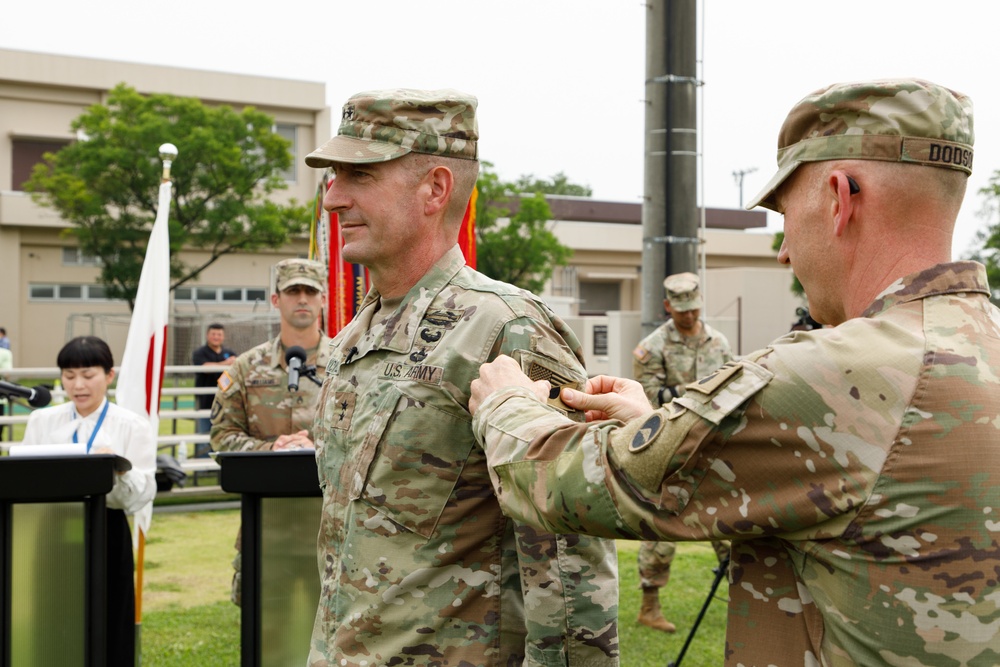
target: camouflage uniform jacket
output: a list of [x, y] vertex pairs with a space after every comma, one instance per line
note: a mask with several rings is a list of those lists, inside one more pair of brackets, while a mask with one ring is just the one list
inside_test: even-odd
[[702, 321], [702, 330], [695, 336], [685, 336], [678, 331], [673, 320], [668, 320], [640, 342], [633, 352], [633, 373], [635, 378], [643, 387], [647, 397], [654, 407], [670, 401], [672, 396], [666, 388], [675, 387], [678, 393], [683, 393], [683, 386], [712, 372], [732, 358], [731, 348], [725, 336]]
[[334, 340], [316, 427], [318, 468], [324, 501], [319, 538], [321, 593], [309, 663], [314, 666], [437, 665], [500, 667], [511, 665], [617, 665], [617, 563], [614, 542], [575, 535], [555, 535], [517, 524], [503, 516], [489, 480], [485, 454], [473, 437], [468, 403], [470, 386], [481, 364], [504, 352], [525, 359], [544, 357], [576, 380], [585, 380], [577, 338], [547, 307], [527, 292], [492, 280], [468, 268], [457, 245], [420, 280], [384, 320], [371, 324], [381, 296], [371, 290], [354, 319]]
[[619, 537], [691, 540], [733, 538], [726, 665], [994, 665], [1000, 653], [1000, 377], [1000, 312], [990, 303], [984, 268], [973, 261], [938, 265], [895, 282], [859, 316], [834, 328], [795, 332], [687, 387], [687, 393], [667, 406], [623, 426], [620, 422], [571, 423], [516, 388], [498, 391], [477, 411], [473, 427], [484, 440], [506, 512], [551, 530]]
[[[269, 450], [278, 436], [304, 430], [312, 431], [321, 388], [305, 377], [301, 378], [297, 392], [289, 391], [285, 349], [278, 337], [261, 344], [242, 354], [219, 378], [218, 389], [212, 410], [211, 444], [215, 451], [236, 451]], [[316, 378], [322, 382], [329, 357], [330, 337], [322, 335], [318, 347], [308, 351], [306, 365], [316, 365]]]

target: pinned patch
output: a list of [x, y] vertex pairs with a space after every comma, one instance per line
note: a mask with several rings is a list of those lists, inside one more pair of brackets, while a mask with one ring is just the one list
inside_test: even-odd
[[234, 382], [228, 372], [229, 371], [224, 371], [220, 376], [217, 381], [217, 385], [220, 390], [224, 392], [230, 388]]
[[439, 310], [431, 310], [426, 313], [423, 320], [433, 326], [451, 330], [464, 316], [465, 310], [437, 309]]
[[663, 417], [659, 413], [655, 413], [646, 420], [646, 421], [635, 434], [630, 442], [629, 449], [630, 453], [637, 453], [645, 449], [654, 442], [664, 425]]

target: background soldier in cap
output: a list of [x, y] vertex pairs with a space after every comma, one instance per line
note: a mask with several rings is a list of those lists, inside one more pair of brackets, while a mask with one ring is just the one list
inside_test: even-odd
[[[684, 393], [685, 385], [707, 375], [732, 359], [731, 347], [725, 336], [700, 319], [702, 304], [698, 275], [687, 272], [668, 276], [664, 281], [665, 295], [664, 306], [671, 318], [641, 341], [633, 352], [633, 375], [642, 386], [651, 404], [657, 407]], [[646, 541], [640, 545], [637, 560], [643, 596], [637, 620], [641, 624], [666, 632], [675, 632], [675, 625], [663, 618], [658, 591], [668, 583], [676, 548], [673, 541]], [[729, 546], [723, 541], [711, 541], [720, 563], [729, 555]]]
[[[286, 350], [295, 345], [307, 351], [304, 365], [315, 365], [317, 380], [322, 380], [329, 355], [330, 338], [321, 331], [319, 322], [326, 282], [326, 269], [319, 262], [303, 259], [287, 259], [275, 264], [275, 288], [270, 301], [280, 314], [280, 331], [278, 336], [238, 356], [233, 364], [220, 376], [212, 413], [211, 445], [215, 451], [249, 451], [314, 448], [312, 431], [320, 392], [318, 385], [302, 377], [296, 391], [289, 390]], [[233, 602], [240, 605], [241, 581], [240, 576], [241, 548], [239, 535], [236, 543], [237, 555], [234, 561]]]
[[340, 217], [344, 259], [366, 265], [373, 285], [353, 321], [335, 337], [316, 426], [317, 460], [325, 500], [319, 537], [321, 593], [309, 662], [312, 667], [350, 665], [617, 665], [617, 558], [613, 542], [574, 535], [554, 535], [504, 518], [491, 487], [484, 453], [474, 439], [468, 409], [469, 387], [481, 364], [501, 353], [517, 354], [523, 366], [563, 384], [585, 382], [578, 339], [540, 300], [525, 291], [492, 280], [468, 268], [456, 239], [478, 174], [476, 98], [457, 91], [386, 90], [356, 94], [344, 106], [338, 136], [305, 158], [309, 167], [331, 167], [335, 175], [323, 206]]
[[507, 358], [484, 365], [470, 401], [477, 436], [484, 439], [501, 501], [509, 514], [551, 530], [683, 540], [730, 537], [733, 545], [726, 661], [728, 665], [994, 665], [1000, 652], [1000, 540], [998, 416], [1000, 412], [1000, 312], [991, 304], [984, 266], [971, 261], [951, 262], [951, 237], [972, 163], [972, 109], [967, 97], [923, 80], [893, 80], [834, 85], [807, 96], [789, 114], [779, 136], [778, 173], [754, 201], [785, 215], [785, 237], [778, 261], [791, 265], [805, 288], [812, 316], [831, 327], [790, 334], [688, 386], [685, 394], [652, 414], [638, 383], [600, 376], [588, 382], [588, 393], [563, 390], [562, 400], [596, 418], [622, 419], [576, 425], [538, 400], [535, 385]]
[[732, 358], [731, 348], [725, 336], [700, 319], [702, 303], [698, 276], [692, 272], [669, 275], [664, 281], [666, 296], [663, 307], [672, 317], [641, 341], [633, 352], [633, 374], [644, 390], [652, 405], [657, 407], [684, 393], [686, 384], [710, 373]]

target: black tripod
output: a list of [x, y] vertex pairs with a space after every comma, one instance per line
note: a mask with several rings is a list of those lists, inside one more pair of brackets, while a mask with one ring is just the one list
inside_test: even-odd
[[722, 579], [728, 572], [731, 557], [727, 556], [713, 571], [715, 576], [708, 595], [692, 627], [676, 660], [668, 663], [668, 667], [679, 667], [684, 656], [711, 602]]

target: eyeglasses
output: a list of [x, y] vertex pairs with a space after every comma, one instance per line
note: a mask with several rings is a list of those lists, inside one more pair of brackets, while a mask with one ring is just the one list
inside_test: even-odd
[[858, 194], [860, 192], [860, 188], [857, 182], [849, 175], [847, 175], [847, 179], [849, 184], [849, 194], [852, 195]]

